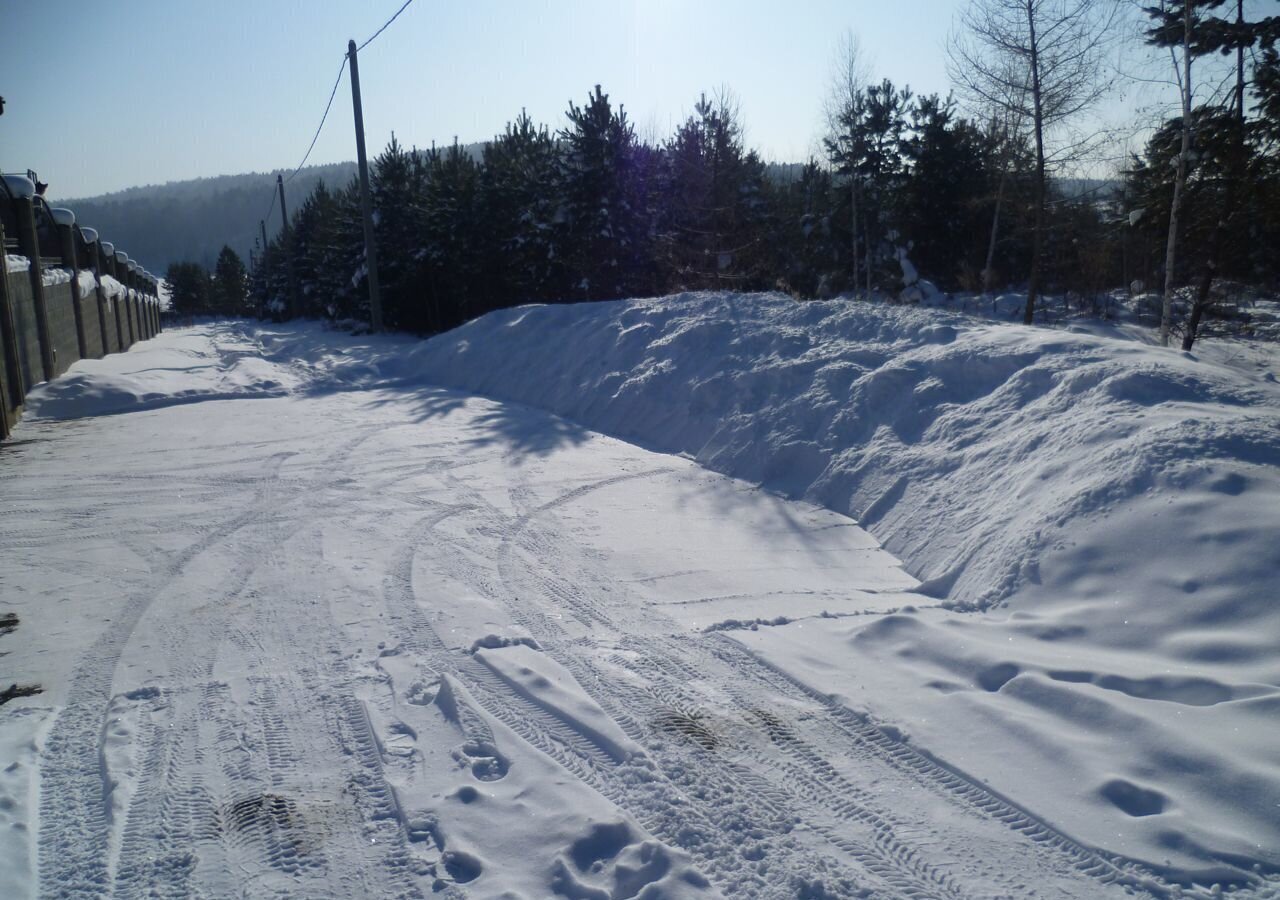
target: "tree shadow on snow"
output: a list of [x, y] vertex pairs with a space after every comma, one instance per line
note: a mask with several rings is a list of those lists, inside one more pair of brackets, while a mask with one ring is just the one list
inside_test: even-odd
[[560, 449], [580, 445], [592, 439], [592, 432], [581, 426], [546, 412], [519, 404], [443, 388], [417, 385], [379, 389], [379, 398], [370, 401], [370, 406], [387, 409], [395, 407], [409, 420], [419, 423], [441, 420], [468, 406], [469, 401], [483, 405], [483, 409], [475, 411], [470, 420], [469, 429], [475, 434], [464, 443], [477, 448], [502, 447], [508, 451], [517, 463], [525, 457], [545, 457]]

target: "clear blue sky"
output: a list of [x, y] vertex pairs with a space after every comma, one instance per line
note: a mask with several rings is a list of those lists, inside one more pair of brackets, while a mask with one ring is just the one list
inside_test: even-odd
[[[856, 32], [877, 76], [911, 85], [919, 93], [948, 91], [942, 45], [960, 0], [793, 0], [418, 0], [359, 57], [370, 154], [384, 147], [392, 132], [406, 145], [486, 140], [525, 106], [536, 120], [559, 128], [569, 99], [581, 102], [596, 82], [626, 108], [639, 129], [665, 136], [703, 92], [727, 84], [739, 97], [750, 144], [770, 159], [803, 161], [815, 146], [835, 42], [847, 28]], [[203, 0], [132, 0], [109, 4], [84, 0], [5, 0], [0, 88], [8, 107], [0, 122], [0, 169], [37, 169], [55, 198], [86, 196], [142, 184], [297, 166], [312, 138], [350, 37], [361, 43], [399, 7], [403, 0]], [[349, 82], [345, 76], [310, 163], [355, 159]]]

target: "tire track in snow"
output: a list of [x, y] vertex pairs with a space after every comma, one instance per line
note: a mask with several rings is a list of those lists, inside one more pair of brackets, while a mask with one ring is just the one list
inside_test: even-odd
[[[827, 743], [820, 752], [794, 735], [777, 743], [777, 749], [793, 760], [783, 766], [749, 766], [753, 781], [773, 779], [771, 796], [783, 802], [789, 796], [804, 808], [822, 807], [840, 827], [814, 827], [903, 897], [960, 896], [963, 888], [954, 877], [924, 861], [917, 850], [895, 836], [906, 825], [876, 808], [866, 792], [840, 790], [851, 785], [826, 764]], [[610, 587], [597, 585], [556, 555], [554, 534], [542, 534], [533, 526], [539, 514], [625, 479], [612, 478], [577, 488], [518, 517], [505, 533], [497, 565], [507, 588], [500, 599], [535, 596], [566, 606], [585, 624], [612, 625], [622, 634], [652, 632], [656, 613], [647, 609], [640, 618], [625, 600], [606, 605], [584, 596], [593, 587], [603, 587], [596, 596], [610, 597]], [[1081, 846], [1044, 823], [1012, 809], [983, 788], [951, 770], [938, 767], [947, 774], [932, 780], [939, 793], [963, 804], [974, 813], [1027, 836], [1030, 842], [1058, 852], [1068, 867], [1105, 885], [1121, 885], [1160, 897], [1171, 890], [1151, 873], [1114, 861]], [[597, 670], [562, 636], [553, 616], [512, 611], [544, 644], [544, 649], [565, 666], [632, 737], [640, 740], [644, 733], [635, 723], [633, 703], [617, 702], [623, 696], [644, 709], [644, 699], [615, 678], [602, 683]], [[648, 658], [650, 681], [660, 684], [675, 673], [677, 687], [702, 678], [706, 672], [706, 652], [691, 652], [694, 641], [676, 642], [648, 637], [637, 643], [637, 658]], [[924, 772], [919, 753], [867, 724], [875, 739], [841, 730], [836, 734], [835, 751], [864, 759], [870, 755], [914, 779]], [[743, 687], [732, 700], [740, 715], [748, 716], [775, 692], [816, 702], [810, 691], [798, 693], [792, 684], [783, 692], [775, 679], [761, 676], [758, 660], [742, 651], [749, 661], [732, 665], [733, 677], [718, 680], [722, 687], [740, 679]], [[848, 823], [860, 824], [867, 837], [865, 845], [848, 840]], [[513, 573], [520, 565], [516, 557], [528, 553], [524, 584], [513, 583]], [[665, 837], [638, 809], [631, 812], [661, 837]], [[839, 778], [834, 789], [814, 772]], [[917, 760], [904, 771], [899, 762], [906, 756]], [[502, 512], [487, 503], [490, 515], [502, 517]], [[834, 704], [821, 697], [829, 716]]]
[[108, 831], [111, 823], [109, 812], [111, 786], [101, 747], [105, 713], [111, 697], [115, 667], [136, 625], [154, 601], [175, 582], [195, 559], [250, 525], [265, 513], [264, 500], [270, 496], [266, 486], [277, 477], [280, 467], [293, 453], [278, 453], [270, 457], [258, 482], [257, 495], [244, 512], [210, 531], [169, 561], [158, 573], [152, 587], [130, 598], [84, 655], [69, 679], [67, 699], [50, 729], [41, 752], [40, 767], [39, 891], [46, 897], [102, 897], [110, 890]]
[[[625, 810], [660, 839], [689, 851], [704, 872], [733, 896], [791, 896], [796, 892], [795, 880], [815, 870], [848, 887], [866, 880], [827, 854], [816, 853], [790, 834], [794, 815], [767, 800], [745, 773], [706, 760], [672, 759], [673, 754], [618, 763], [556, 716], [532, 703], [473, 660], [471, 666], [452, 669], [484, 709], [528, 742]], [[511, 520], [455, 479], [453, 485], [456, 492], [469, 494], [468, 503], [486, 514], [486, 528], [499, 530], [504, 541], [496, 562], [502, 577], [501, 593], [514, 617], [544, 643], [544, 650], [567, 667], [586, 688], [592, 682], [580, 676], [583, 661], [557, 649], [575, 646], [553, 617], [530, 609], [512, 600], [548, 590], [582, 619], [608, 625], [601, 606], [584, 600], [573, 590], [546, 579], [540, 566], [522, 565], [513, 560], [512, 545], [521, 537], [522, 549], [547, 568], [557, 568], [552, 545], [531, 532], [537, 510]], [[663, 469], [604, 479], [572, 490], [570, 500], [610, 485], [667, 471]], [[633, 739], [652, 739], [632, 718], [614, 713], [614, 718]], [[754, 858], [744, 857], [740, 847], [744, 834], [756, 835]], [[595, 693], [597, 700], [615, 690], [627, 694], [623, 685], [611, 684]], [[531, 576], [536, 586], [531, 589], [515, 580], [518, 572]], [[694, 792], [716, 799], [706, 804], [693, 801]], [[929, 894], [917, 889], [904, 896], [923, 897], [937, 893], [931, 887]], [[450, 573], [467, 581], [465, 570]], [[759, 864], [767, 854], [770, 864]], [[472, 567], [460, 558], [464, 570]], [[790, 858], [791, 865], [777, 864]]]

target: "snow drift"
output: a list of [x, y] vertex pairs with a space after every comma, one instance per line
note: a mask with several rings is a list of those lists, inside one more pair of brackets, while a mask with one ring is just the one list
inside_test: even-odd
[[[1166, 501], [1230, 504], [1250, 519], [1266, 515], [1280, 453], [1280, 390], [1270, 372], [1245, 372], [1131, 341], [1057, 331], [980, 323], [959, 316], [857, 303], [798, 303], [776, 296], [684, 295], [659, 300], [524, 308], [494, 313], [433, 341], [414, 354], [413, 370], [430, 380], [548, 409], [593, 428], [673, 452], [688, 453], [710, 468], [809, 499], [857, 518], [926, 583], [928, 592], [964, 607], [991, 607], [1038, 579], [1039, 560], [1083, 522], [1094, 522], [1156, 492]], [[1178, 555], [1200, 555], [1195, 543], [1210, 543], [1199, 581], [1208, 582], [1225, 552], [1258, 577], [1277, 574], [1270, 540], [1235, 533], [1202, 540], [1188, 534]], [[1217, 610], [1249, 619], [1246, 609]]]
[[592, 428], [695, 459], [709, 467], [852, 515], [924, 582], [921, 591], [957, 609], [989, 610], [977, 617], [914, 609], [876, 622], [834, 619], [737, 633], [744, 645], [828, 695], [869, 713], [1091, 843], [1150, 863], [1186, 880], [1239, 882], [1241, 870], [1280, 868], [1280, 769], [1271, 750], [1280, 695], [1280, 611], [1274, 593], [1280, 574], [1280, 408], [1274, 347], [1223, 343], [1193, 355], [1165, 350], [1128, 337], [994, 324], [932, 311], [843, 302], [799, 303], [777, 296], [690, 295], [654, 300], [514, 309], [493, 314], [423, 345], [405, 365], [432, 381], [546, 408]]

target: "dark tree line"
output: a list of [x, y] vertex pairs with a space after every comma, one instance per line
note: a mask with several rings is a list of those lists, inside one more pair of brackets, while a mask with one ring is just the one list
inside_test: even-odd
[[[1033, 133], [993, 114], [988, 122], [963, 115], [951, 97], [919, 96], [887, 80], [857, 88], [833, 124], [823, 158], [793, 169], [767, 166], [743, 141], [743, 121], [731, 97], [702, 97], [673, 135], [658, 144], [640, 139], [627, 116], [598, 86], [581, 106], [571, 103], [559, 131], [534, 122], [523, 112], [478, 155], [459, 146], [410, 151], [393, 139], [372, 166], [372, 185], [385, 322], [392, 328], [421, 333], [439, 332], [491, 310], [521, 303], [606, 299], [706, 289], [785, 290], [803, 298], [874, 292], [909, 301], [923, 293], [907, 290], [916, 273], [942, 290], [980, 292], [1007, 287], [1025, 290], [1030, 271], [1053, 304], [1100, 309], [1111, 289], [1137, 281], [1155, 285], [1162, 273], [1162, 229], [1167, 229], [1180, 118], [1161, 127], [1121, 182], [1079, 190], [1041, 179]], [[1196, 36], [1198, 53], [1251, 51], [1234, 106], [1205, 106], [1194, 112], [1196, 153], [1188, 177], [1179, 283], [1205, 286], [1215, 278], [1275, 286], [1280, 271], [1280, 169], [1280, 68], [1272, 19], [1245, 28], [1222, 20]], [[368, 320], [360, 208], [355, 179], [339, 189], [320, 184], [299, 206], [288, 234], [279, 233], [259, 255], [250, 284], [250, 300], [261, 314]], [[1169, 25], [1153, 12], [1152, 41], [1170, 40]]]
[[[490, 310], [521, 303], [603, 299], [705, 289], [784, 289], [804, 298], [867, 290], [897, 293], [903, 285], [897, 251], [903, 248], [921, 271], [944, 289], [973, 289], [983, 265], [994, 190], [1009, 156], [991, 128], [962, 117], [949, 97], [917, 96], [886, 82], [870, 90], [866, 115], [849, 124], [856, 142], [830, 145], [829, 158], [792, 169], [771, 168], [743, 143], [741, 117], [731, 98], [702, 96], [671, 138], [657, 145], [640, 140], [626, 114], [598, 86], [583, 105], [570, 104], [565, 127], [554, 132], [522, 113], [476, 157], [459, 146], [410, 151], [393, 139], [371, 168], [385, 321], [389, 327], [427, 333], [446, 329]], [[272, 239], [254, 272], [251, 293], [262, 311], [282, 316], [289, 308], [291, 266], [298, 315], [368, 319], [358, 190], [354, 180], [336, 191], [322, 184], [301, 204], [289, 231]], [[1027, 251], [1017, 234], [1019, 217], [1010, 213], [1001, 239], [999, 261], [1014, 280]], [[851, 265], [853, 214], [841, 174], [851, 170], [862, 180], [858, 280]], [[1025, 169], [1025, 147], [1012, 157]]]
[[249, 299], [249, 277], [243, 262], [231, 247], [223, 245], [212, 274], [200, 263], [188, 262], [171, 263], [166, 272], [165, 279], [169, 296], [169, 310], [172, 315], [186, 319], [201, 316], [226, 316], [239, 317], [251, 315], [256, 311]]

